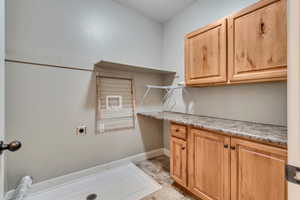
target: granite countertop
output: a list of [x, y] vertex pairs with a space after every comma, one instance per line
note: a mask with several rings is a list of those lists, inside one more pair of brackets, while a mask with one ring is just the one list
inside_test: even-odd
[[150, 117], [157, 119], [166, 120], [175, 122], [187, 125], [192, 125], [199, 128], [203, 128], [208, 130], [220, 132], [235, 136], [238, 136], [250, 139], [258, 140], [285, 146], [287, 145], [287, 127], [274, 125], [264, 124], [242, 121], [232, 120], [210, 117], [182, 113], [170, 112], [165, 111], [163, 112], [143, 112], [137, 113], [140, 115]]

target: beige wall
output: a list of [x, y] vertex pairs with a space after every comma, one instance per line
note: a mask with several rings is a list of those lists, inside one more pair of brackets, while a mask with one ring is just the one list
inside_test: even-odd
[[[95, 79], [92, 72], [12, 63], [6, 62], [6, 109], [7, 141], [16, 139], [22, 141], [23, 147], [19, 152], [7, 154], [8, 184], [9, 189], [14, 188], [18, 180], [25, 175], [32, 175], [35, 183], [72, 172], [162, 147], [162, 123], [154, 120], [139, 119], [135, 130], [120, 131], [102, 135], [95, 135], [95, 106], [96, 98]], [[157, 67], [161, 62], [162, 38], [162, 25], [143, 16], [110, 0], [52, 0], [48, 1], [32, 0], [7, 0], [6, 11], [6, 29], [7, 35], [6, 58], [10, 59], [84, 69], [93, 69], [95, 64], [102, 59], [110, 61]], [[148, 74], [135, 75], [137, 105], [145, 90], [145, 84], [159, 84], [163, 81], [160, 76]], [[150, 110], [160, 105], [161, 92], [157, 92], [149, 99], [147, 105]], [[88, 135], [84, 137], [75, 137], [75, 128], [82, 124], [87, 126]]]
[[130, 64], [140, 66], [159, 67], [161, 62], [162, 40], [162, 24], [153, 21], [141, 15], [136, 11], [122, 6], [114, 1], [109, 0], [23, 0], [6, 0], [7, 6], [7, 22], [6, 26], [7, 35], [6, 58], [26, 61], [84, 68], [93, 68], [93, 65], [103, 59], [105, 60]]
[[[25, 175], [29, 175], [33, 176], [35, 183], [51, 178], [67, 174], [76, 171], [102, 164], [136, 154], [162, 148], [162, 122], [154, 120], [139, 118], [136, 123], [138, 127], [134, 130], [130, 130], [107, 133], [102, 135], [95, 135], [96, 84], [94, 74], [90, 72], [55, 68], [42, 67], [30, 65], [6, 63], [6, 77], [7, 141], [17, 139], [23, 142], [23, 148], [17, 152], [7, 154], [8, 181], [9, 189], [15, 187], [18, 180]], [[143, 86], [145, 82], [156, 84], [160, 84], [162, 80], [160, 76], [148, 74], [135, 74], [134, 78], [136, 86], [136, 95], [139, 101], [145, 89]], [[161, 93], [153, 93], [147, 105], [153, 108], [159, 106]], [[86, 125], [88, 134], [84, 137], [76, 136], [75, 133], [76, 127], [82, 124]]]

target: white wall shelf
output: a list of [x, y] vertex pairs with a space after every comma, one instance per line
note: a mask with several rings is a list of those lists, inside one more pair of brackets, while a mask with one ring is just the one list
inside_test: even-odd
[[94, 66], [102, 69], [115, 70], [125, 71], [140, 72], [151, 73], [155, 73], [169, 75], [176, 75], [176, 73], [175, 71], [163, 70], [154, 68], [138, 66], [126, 64], [112, 62], [110, 61], [106, 61], [102, 60], [96, 64]]
[[147, 89], [142, 99], [141, 105], [142, 104], [143, 106], [144, 101], [147, 97], [149, 94], [151, 89], [160, 89], [165, 90], [165, 95], [163, 97], [162, 102], [164, 103], [173, 93], [176, 89], [182, 89], [186, 92], [187, 92], [184, 85], [177, 85], [179, 86], [175, 85], [165, 86], [149, 85], [146, 85]]

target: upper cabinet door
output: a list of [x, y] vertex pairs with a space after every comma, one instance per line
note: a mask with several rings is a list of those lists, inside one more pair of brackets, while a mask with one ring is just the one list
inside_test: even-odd
[[185, 39], [185, 77], [187, 85], [198, 85], [220, 83], [227, 81], [227, 57], [226, 59], [227, 45], [226, 41], [227, 33], [227, 20], [223, 19], [213, 24], [211, 24], [187, 35]]
[[286, 0], [263, 0], [229, 17], [228, 26], [228, 52], [229, 82], [259, 82], [286, 79], [287, 75], [287, 11]]

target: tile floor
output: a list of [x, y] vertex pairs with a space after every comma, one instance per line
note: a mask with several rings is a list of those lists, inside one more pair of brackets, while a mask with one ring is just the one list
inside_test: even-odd
[[165, 156], [161, 156], [149, 160], [143, 161], [137, 164], [136, 165], [160, 184], [162, 185], [162, 188], [156, 192], [142, 199], [143, 200], [196, 200], [196, 199], [189, 195], [185, 193], [180, 189], [177, 187], [173, 186], [173, 181], [170, 177], [170, 171], [169, 158]]

